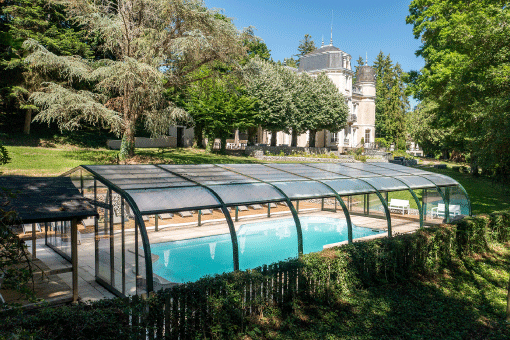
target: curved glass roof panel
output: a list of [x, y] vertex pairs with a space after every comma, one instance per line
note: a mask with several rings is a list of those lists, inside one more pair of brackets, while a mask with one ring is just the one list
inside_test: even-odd
[[389, 191], [408, 190], [409, 188], [403, 183], [394, 178], [388, 177], [378, 177], [376, 178], [364, 178], [364, 180], [373, 186], [379, 191]]
[[363, 163], [346, 163], [345, 166], [351, 168], [353, 168], [371, 173], [385, 176], [389, 176], [394, 175], [399, 173], [401, 172], [395, 169], [388, 169], [369, 164]]
[[377, 163], [375, 166], [398, 171], [410, 174], [414, 174], [418, 175], [425, 174], [429, 174], [431, 173], [420, 169], [404, 166], [392, 163]]
[[272, 184], [280, 189], [291, 199], [311, 198], [316, 197], [330, 197], [336, 194], [333, 191], [323, 184], [318, 182], [310, 181], [301, 181], [299, 182], [273, 182]]
[[124, 190], [131, 189], [144, 188], [142, 189], [151, 188], [177, 187], [186, 186], [191, 186], [196, 184], [169, 173], [152, 165], [124, 165], [120, 166], [112, 165], [88, 165], [83, 167], [83, 168], [98, 175], [114, 185]]
[[419, 176], [414, 176], [410, 175], [412, 176], [395, 176], [394, 178], [400, 180], [406, 184], [412, 189], [432, 188], [436, 187], [434, 183], [427, 179], [423, 177]]
[[348, 177], [360, 178], [365, 177], [370, 177], [379, 176], [379, 175], [361, 170], [344, 166], [339, 164], [333, 163], [315, 163], [309, 165], [311, 166], [328, 171]]
[[223, 201], [227, 205], [236, 205], [252, 203], [260, 203], [274, 201], [282, 201], [286, 199], [282, 194], [271, 185], [264, 183], [251, 183], [249, 184], [243, 184], [221, 185], [210, 186], [210, 189], [214, 191]]
[[340, 195], [350, 195], [357, 194], [372, 193], [377, 191], [368, 184], [362, 180], [356, 179], [340, 179], [338, 180], [331, 180], [323, 181], [323, 183], [329, 186], [333, 189]]
[[304, 180], [302, 177], [283, 171], [278, 170], [261, 164], [230, 164], [226, 165], [221, 165], [223, 168], [231, 170], [242, 173], [248, 176], [256, 179], [262, 181], [287, 181]]
[[214, 196], [210, 191], [205, 188], [197, 186], [188, 187], [148, 190], [126, 190], [126, 193], [132, 197], [142, 214], [164, 212], [188, 210], [203, 208], [216, 208], [221, 206], [220, 202]]
[[303, 164], [281, 163], [277, 164], [268, 164], [268, 166], [281, 170], [285, 171], [289, 171], [300, 176], [315, 180], [336, 179], [343, 178], [347, 178], [346, 176], [316, 168]]
[[188, 165], [162, 165], [161, 168], [172, 172], [203, 185], [229, 184], [240, 183], [252, 183], [257, 181], [253, 179], [213, 165], [202, 165], [198, 166]]
[[436, 174], [426, 173], [428, 174], [421, 175], [424, 177], [430, 180], [438, 186], [440, 186], [459, 185], [459, 183], [453, 179], [447, 176]]

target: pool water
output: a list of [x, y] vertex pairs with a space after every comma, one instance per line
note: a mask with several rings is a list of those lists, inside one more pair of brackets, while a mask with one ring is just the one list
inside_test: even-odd
[[[154, 273], [172, 282], [182, 283], [195, 281], [206, 275], [212, 275], [233, 271], [233, 255], [230, 233], [185, 240], [161, 243], [151, 245], [151, 252], [160, 257], [153, 265]], [[240, 270], [245, 270], [287, 259], [297, 257], [298, 251], [297, 233], [293, 219], [281, 219], [263, 222], [243, 224], [237, 232]], [[300, 217], [303, 236], [303, 250], [305, 254], [322, 250], [324, 245], [348, 240], [346, 220], [328, 217]], [[353, 239], [381, 233], [380, 231], [353, 225]]]

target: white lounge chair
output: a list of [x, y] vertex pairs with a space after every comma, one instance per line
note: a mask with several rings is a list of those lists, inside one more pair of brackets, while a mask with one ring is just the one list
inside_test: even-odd
[[178, 212], [176, 213], [182, 217], [191, 217], [194, 215], [189, 211], [180, 211], [182, 212]]
[[[32, 230], [33, 224], [24, 224], [23, 227], [23, 234], [32, 233]], [[41, 227], [39, 223], [35, 223], [35, 228], [36, 232], [41, 232]]]
[[[269, 203], [269, 207], [272, 208], [277, 208], [277, 207], [276, 203]], [[266, 207], [268, 206], [267, 202], [266, 204], [264, 204], [262, 205]]]
[[163, 220], [165, 219], [169, 219], [173, 218], [174, 215], [171, 213], [162, 213], [164, 214], [159, 214], [157, 215], [159, 219]]
[[247, 207], [243, 205], [239, 206], [238, 207], [238, 211], [247, 211], [249, 210], [248, 207]]
[[202, 211], [201, 209], [201, 214], [204, 215], [209, 215], [213, 214], [213, 211], [210, 209], [203, 209]]
[[390, 201], [389, 206], [389, 210], [395, 210], [400, 212], [404, 215], [407, 209], [407, 211], [408, 215], [409, 213], [410, 205], [408, 200], [394, 199], [393, 197]]
[[[446, 205], [442, 203], [439, 203], [437, 207], [432, 208], [431, 213], [433, 218], [442, 216], [443, 218], [445, 215]], [[457, 216], [461, 214], [461, 209], [460, 205], [449, 205], [449, 212], [450, 216]]]
[[95, 221], [94, 217], [90, 217], [86, 219], [81, 220], [84, 227], [93, 227], [95, 222], [94, 219]]
[[249, 205], [249, 208], [251, 208], [255, 210], [259, 210], [263, 208], [262, 207], [260, 204], [255, 204], [253, 205]]

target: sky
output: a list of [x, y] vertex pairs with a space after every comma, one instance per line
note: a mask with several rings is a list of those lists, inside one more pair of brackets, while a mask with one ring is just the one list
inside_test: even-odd
[[368, 55], [368, 63], [372, 64], [377, 55], [381, 50], [385, 55], [390, 54], [392, 61], [400, 63], [404, 71], [417, 70], [421, 69], [424, 65], [423, 59], [416, 57], [414, 52], [420, 47], [420, 41], [414, 38], [412, 31], [412, 25], [407, 25], [405, 21], [409, 12], [408, 8], [411, 0], [363, 0], [359, 1], [303, 0], [285, 1], [272, 0], [204, 0], [207, 7], [223, 9], [223, 14], [234, 19], [235, 26], [240, 29], [250, 26], [256, 27], [255, 34], [262, 38], [271, 51], [271, 55], [275, 61], [290, 57], [298, 53], [297, 48], [305, 34], [310, 34], [317, 47], [321, 46], [322, 35], [326, 45], [330, 42], [331, 25], [333, 9], [333, 45], [339, 48], [352, 56], [354, 66], [358, 57]]

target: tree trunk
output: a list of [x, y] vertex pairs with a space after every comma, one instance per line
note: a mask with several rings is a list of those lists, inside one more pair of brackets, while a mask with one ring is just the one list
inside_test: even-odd
[[206, 151], [209, 152], [213, 152], [214, 146], [214, 140], [215, 140], [214, 136], [212, 136], [208, 135], [207, 138]]
[[32, 111], [33, 110], [29, 109], [27, 110], [26, 110], [24, 127], [23, 132], [23, 133], [28, 135], [30, 134], [30, 130], [32, 118]]
[[294, 130], [292, 130], [291, 143], [291, 147], [297, 147], [297, 143], [298, 135], [297, 130], [292, 129]]
[[196, 125], [194, 129], [194, 143], [193, 147], [196, 148], [200, 149], [204, 149], [203, 140], [203, 127], [200, 125]]
[[253, 127], [248, 129], [248, 145], [255, 145], [255, 139], [258, 129], [257, 127]]
[[220, 151], [221, 154], [226, 154], [226, 143], [227, 137], [225, 136], [221, 136], [220, 140], [221, 144]]
[[277, 144], [277, 131], [275, 130], [274, 129], [271, 133], [271, 141], [270, 146], [276, 146]]
[[309, 130], [309, 147], [315, 148], [316, 146], [316, 136], [317, 130]]
[[120, 148], [119, 157], [120, 160], [124, 160], [128, 158], [133, 157], [135, 153], [135, 129], [134, 122], [129, 122], [127, 125], [126, 130], [124, 131], [122, 139]]

